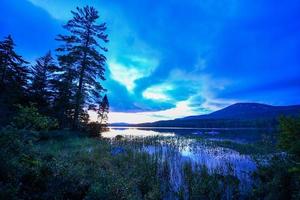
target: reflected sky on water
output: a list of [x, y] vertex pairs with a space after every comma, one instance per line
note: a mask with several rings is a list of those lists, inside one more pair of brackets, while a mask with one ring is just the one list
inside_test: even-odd
[[[151, 136], [167, 136], [165, 137], [160, 137], [161, 142], [156, 145], [145, 145], [141, 150], [153, 155], [162, 155], [163, 159], [168, 161], [171, 175], [171, 181], [174, 189], [179, 188], [182, 183], [182, 169], [184, 164], [188, 162], [199, 165], [203, 165], [207, 167], [210, 172], [214, 171], [223, 174], [231, 174], [238, 177], [241, 182], [240, 188], [245, 191], [251, 184], [251, 174], [256, 168], [256, 164], [250, 155], [244, 155], [231, 149], [214, 146], [197, 140], [194, 138], [201, 137], [208, 140], [228, 140], [240, 143], [246, 143], [257, 142], [267, 138], [271, 138], [275, 136], [274, 131], [253, 129], [208, 129], [186, 128], [161, 128], [149, 127], [145, 128], [129, 127], [115, 127], [106, 132], [102, 133], [102, 136], [108, 138], [113, 138], [119, 135], [126, 137], [136, 137], [143, 138]], [[192, 137], [185, 137], [183, 136], [194, 136]]]

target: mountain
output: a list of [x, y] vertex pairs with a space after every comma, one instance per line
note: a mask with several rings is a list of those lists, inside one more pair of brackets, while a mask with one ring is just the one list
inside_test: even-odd
[[215, 128], [230, 128], [232, 127], [239, 128], [270, 127], [275, 127], [278, 123], [278, 118], [281, 116], [300, 116], [300, 105], [286, 106], [275, 106], [263, 104], [255, 103], [236, 103], [220, 110], [204, 115], [190, 116], [173, 120], [157, 121], [158, 122], [138, 124], [138, 126], [156, 126], [165, 127], [169, 126], [184, 127]]
[[110, 126], [130, 126], [130, 124], [129, 123], [125, 123], [122, 122], [118, 123], [112, 123], [108, 125]]
[[181, 118], [181, 120], [196, 119], [251, 119], [268, 118], [272, 118], [277, 117], [281, 115], [290, 115], [294, 116], [295, 115], [300, 114], [300, 105], [288, 106], [273, 106], [265, 104], [253, 103], [236, 103], [225, 108], [214, 112], [210, 114], [206, 115], [188, 116], [190, 117]]

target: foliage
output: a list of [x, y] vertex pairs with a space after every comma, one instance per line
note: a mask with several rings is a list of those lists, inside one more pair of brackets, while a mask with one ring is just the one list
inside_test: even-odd
[[275, 156], [270, 160], [268, 164], [260, 164], [257, 170], [253, 174], [255, 182], [253, 192], [253, 199], [268, 199], [272, 200], [289, 199], [295, 199], [295, 200], [300, 198], [300, 184], [299, 171], [295, 173], [289, 170], [296, 164], [292, 162], [284, 156]]
[[126, 154], [119, 154], [113, 157], [110, 153], [111, 145], [107, 142], [103, 140], [90, 139], [85, 137], [74, 137], [74, 132], [72, 137], [65, 137], [57, 140], [57, 137], [46, 140], [41, 140], [38, 138], [29, 142], [29, 136], [34, 132], [15, 130], [2, 130], [0, 133], [0, 146], [1, 150], [0, 161], [0, 189], [1, 199], [113, 199], [160, 199], [160, 181], [156, 178], [157, 170], [157, 163], [148, 154], [136, 152], [128, 150]]
[[[9, 120], [16, 112], [14, 105], [27, 105], [31, 102], [35, 104], [40, 113], [57, 118], [61, 128], [69, 127], [80, 128], [89, 121], [88, 108], [101, 104], [102, 99], [102, 94], [105, 90], [99, 82], [105, 79], [104, 75], [106, 58], [102, 53], [108, 50], [101, 44], [108, 42], [105, 23], [97, 23], [99, 16], [98, 12], [94, 7], [87, 6], [72, 12], [73, 16], [64, 27], [67, 31], [67, 35], [59, 35], [56, 39], [62, 43], [56, 50], [58, 56], [54, 59], [50, 52], [36, 60], [36, 64], [29, 71], [28, 63], [23, 58], [15, 52], [15, 43], [10, 35], [0, 42], [0, 126], [7, 125]], [[102, 121], [107, 121], [108, 104], [107, 97], [104, 98], [106, 105], [104, 112]]]
[[280, 117], [280, 132], [278, 144], [278, 147], [286, 151], [286, 153], [279, 154], [272, 157], [270, 161], [266, 164], [259, 164], [258, 170], [254, 173], [254, 177], [256, 181], [255, 187], [253, 193], [253, 198], [264, 199], [300, 199], [300, 169], [299, 165], [300, 157], [300, 118]]
[[101, 131], [103, 127], [101, 126], [103, 125], [97, 122], [91, 122], [87, 124], [85, 129], [89, 136], [94, 137], [100, 137], [101, 135]]
[[39, 113], [37, 108], [32, 105], [28, 106], [23, 106], [19, 105], [18, 108], [19, 108], [19, 112], [17, 114], [14, 118], [12, 124], [12, 126], [18, 129], [35, 130], [35, 131], [44, 130], [48, 130], [57, 128], [58, 125], [56, 120], [49, 117], [44, 116]]
[[279, 147], [293, 155], [297, 157], [298, 163], [300, 160], [300, 117], [296, 118], [286, 117], [281, 117], [280, 120], [280, 128], [281, 132], [279, 138]]
[[26, 85], [26, 81], [28, 70], [23, 65], [28, 63], [21, 56], [16, 53], [14, 49], [15, 45], [13, 40], [11, 36], [7, 36], [4, 40], [0, 42], [0, 74], [1, 78], [0, 82], [1, 92], [6, 91], [10, 89], [23, 89], [24, 85]]
[[75, 91], [74, 93], [75, 87], [76, 87], [74, 82], [75, 78], [75, 71], [70, 67], [72, 66], [70, 62], [68, 57], [63, 57], [65, 58], [60, 58], [60, 60], [65, 60], [63, 63], [62, 61], [58, 64], [60, 64], [59, 68], [56, 72], [55, 77], [51, 82], [53, 86], [53, 94], [54, 98], [53, 107], [53, 111], [55, 111], [54, 116], [58, 119], [60, 127], [64, 128], [65, 127], [71, 127], [72, 124], [71, 124], [74, 118], [74, 101]]
[[53, 76], [53, 72], [57, 70], [57, 66], [55, 65], [54, 60], [52, 56], [50, 50], [46, 55], [36, 60], [36, 64], [32, 67], [32, 71], [31, 84], [29, 88], [30, 92], [30, 98], [31, 102], [34, 102], [38, 107], [39, 111], [43, 111], [43, 113], [49, 112], [50, 106], [53, 100], [53, 90], [51, 82], [52, 82]]
[[32, 157], [33, 153], [31, 147], [32, 149], [32, 142], [37, 140], [36, 134], [28, 131], [12, 129], [2, 129], [0, 132], [0, 145], [1, 149], [0, 160], [0, 199], [19, 199], [18, 194], [20, 187], [20, 180], [23, 179], [23, 181], [21, 182], [30, 181], [24, 177], [26, 176], [29, 177], [31, 170], [36, 167], [39, 163], [36, 159]]
[[115, 137], [116, 141], [117, 139], [118, 141], [123, 139], [125, 137], [121, 135], [116, 135]]
[[107, 124], [108, 116], [109, 108], [109, 104], [108, 100], [107, 95], [105, 95], [99, 105], [99, 108], [97, 114], [98, 112], [98, 119], [100, 119], [100, 124], [104, 124], [105, 125]]
[[28, 74], [29, 72], [26, 66], [27, 62], [23, 58], [22, 56], [18, 55], [15, 51], [15, 45], [13, 40], [10, 35], [5, 37], [3, 41], [0, 41], [0, 125], [7, 124], [7, 119], [13, 115], [14, 111], [14, 104], [23, 103], [27, 103], [27, 91], [26, 93]]

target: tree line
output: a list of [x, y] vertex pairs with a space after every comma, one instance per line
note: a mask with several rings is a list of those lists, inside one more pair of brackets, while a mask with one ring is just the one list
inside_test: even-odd
[[108, 99], [106, 95], [106, 90], [100, 82], [105, 80], [105, 67], [106, 61], [105, 52], [107, 52], [105, 45], [108, 41], [108, 36], [106, 33], [106, 23], [98, 23], [99, 15], [98, 11], [89, 5], [82, 8], [77, 7], [76, 11], [71, 11], [73, 16], [63, 27], [67, 33], [65, 34], [60, 34], [55, 38], [60, 44], [55, 51], [55, 56], [49, 51], [43, 56], [37, 59], [33, 65], [16, 52], [14, 40], [11, 35], [4, 38], [0, 43], [0, 114], [1, 116], [0, 125], [5, 125], [9, 119], [15, 115], [17, 107], [16, 105], [21, 105], [25, 106], [34, 105], [41, 114], [55, 118], [58, 122], [61, 129], [66, 127], [78, 129], [83, 125], [89, 122], [88, 110], [92, 110], [98, 113], [99, 121], [103, 124], [107, 124], [107, 116], [109, 109]]

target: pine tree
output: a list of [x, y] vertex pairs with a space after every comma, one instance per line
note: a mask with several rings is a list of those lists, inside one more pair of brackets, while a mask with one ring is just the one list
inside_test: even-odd
[[105, 52], [108, 50], [99, 44], [98, 39], [103, 43], [108, 42], [106, 31], [106, 23], [99, 24], [95, 21], [99, 18], [98, 12], [93, 7], [87, 6], [83, 8], [77, 8], [77, 11], [72, 11], [73, 17], [72, 19], [68, 21], [64, 28], [69, 31], [69, 35], [59, 35], [57, 39], [63, 43], [61, 47], [56, 50], [60, 53], [59, 58], [62, 61], [61, 57], [68, 57], [72, 60], [70, 64], [75, 73], [76, 90], [75, 91], [73, 124], [75, 128], [78, 127], [80, 120], [80, 115], [84, 114], [84, 110], [93, 104], [95, 104], [104, 90], [99, 80], [105, 80], [104, 76], [106, 57], [99, 51]]
[[11, 89], [15, 89], [17, 90], [13, 92], [19, 92], [19, 90], [21, 91], [25, 88], [27, 84], [27, 81], [28, 69], [23, 65], [28, 63], [21, 56], [16, 53], [14, 49], [15, 45], [11, 36], [10, 35], [3, 39], [5, 40], [0, 42], [0, 79], [1, 77], [0, 84], [0, 93], [6, 92]]
[[32, 101], [37, 104], [38, 109], [42, 112], [44, 113], [48, 111], [49, 111], [51, 103], [53, 102], [53, 93], [52, 95], [53, 90], [50, 83], [53, 78], [53, 73], [57, 71], [58, 69], [55, 63], [50, 51], [46, 54], [46, 55], [36, 60], [36, 64], [32, 67], [32, 82], [30, 87], [30, 91], [31, 101]]
[[99, 105], [98, 114], [98, 119], [100, 120], [100, 124], [104, 125], [108, 125], [107, 124], [109, 109], [109, 104], [108, 100], [107, 95], [105, 95]]
[[73, 65], [74, 61], [72, 56], [65, 55], [58, 56], [59, 66], [55, 74], [54, 73], [54, 78], [49, 82], [52, 88], [53, 98], [54, 98], [53, 109], [55, 111], [54, 115], [58, 120], [61, 127], [70, 127], [72, 122], [74, 118], [74, 99], [76, 86], [75, 84], [76, 76], [76, 72]]
[[9, 34], [3, 41], [0, 41], [0, 110], [1, 110], [0, 114], [0, 118], [4, 120], [11, 114], [15, 104], [23, 103], [27, 103], [27, 95], [26, 91], [28, 84], [28, 75], [29, 71], [26, 65], [28, 62], [25, 61], [22, 56], [18, 55], [15, 51], [15, 45], [13, 39]]

